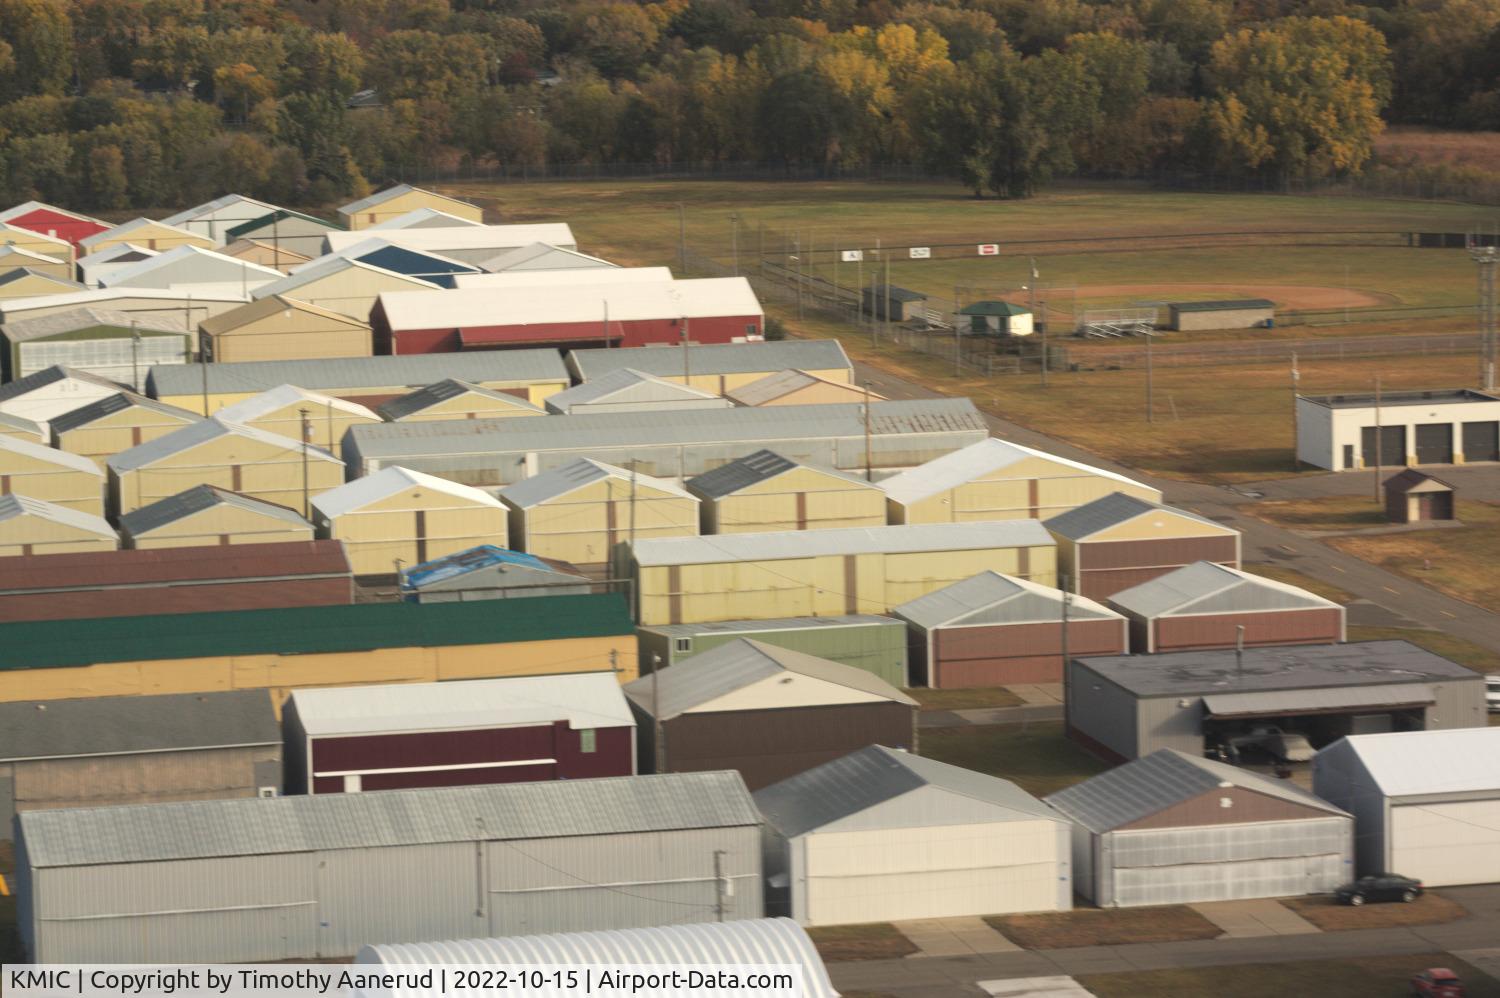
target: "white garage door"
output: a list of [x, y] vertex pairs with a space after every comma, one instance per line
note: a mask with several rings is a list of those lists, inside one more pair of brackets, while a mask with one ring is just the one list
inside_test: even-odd
[[1391, 809], [1391, 872], [1419, 879], [1427, 886], [1500, 882], [1500, 799], [1491, 800], [1417, 805], [1394, 805]]

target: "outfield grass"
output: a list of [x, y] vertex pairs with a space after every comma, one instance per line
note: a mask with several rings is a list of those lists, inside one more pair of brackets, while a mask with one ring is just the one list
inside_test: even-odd
[[1022, 724], [925, 729], [920, 734], [920, 753], [926, 757], [1010, 780], [1033, 795], [1044, 796], [1082, 781], [1108, 768], [1106, 764], [1064, 737], [1061, 720]]
[[1259, 998], [1281, 995], [1308, 996], [1312, 998], [1400, 998], [1411, 994], [1409, 983], [1411, 975], [1431, 967], [1448, 967], [1465, 981], [1468, 998], [1500, 998], [1500, 982], [1446, 952], [1292, 962], [1082, 975], [1077, 981], [1100, 998]]

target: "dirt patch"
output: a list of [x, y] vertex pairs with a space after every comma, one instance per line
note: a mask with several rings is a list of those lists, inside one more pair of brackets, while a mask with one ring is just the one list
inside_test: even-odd
[[1223, 931], [1197, 912], [1184, 905], [1120, 909], [1078, 909], [1068, 912], [1005, 916], [986, 916], [985, 921], [1012, 941], [1027, 949], [1056, 949], [1089, 946], [1107, 946], [1217, 938]]
[[1335, 931], [1440, 924], [1458, 920], [1470, 914], [1462, 906], [1446, 898], [1432, 894], [1425, 894], [1411, 903], [1394, 902], [1359, 906], [1341, 905], [1328, 896], [1289, 898], [1281, 901], [1283, 905], [1324, 931]]
[[918, 948], [890, 923], [868, 923], [855, 925], [812, 927], [806, 931], [825, 962], [888, 959], [898, 959], [917, 952]]

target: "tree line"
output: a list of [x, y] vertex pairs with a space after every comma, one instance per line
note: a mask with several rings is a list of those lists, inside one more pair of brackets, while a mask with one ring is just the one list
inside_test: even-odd
[[295, 205], [355, 197], [396, 175], [490, 165], [756, 162], [838, 170], [899, 162], [960, 179], [978, 194], [1025, 197], [1061, 173], [1125, 173], [1188, 168], [1267, 178], [1348, 176], [1364, 169], [1386, 120], [1475, 129], [1500, 127], [1500, 0], [1170, 0], [212, 0], [0, 0], [0, 194], [8, 201], [38, 198], [101, 211], [188, 204], [231, 190]]

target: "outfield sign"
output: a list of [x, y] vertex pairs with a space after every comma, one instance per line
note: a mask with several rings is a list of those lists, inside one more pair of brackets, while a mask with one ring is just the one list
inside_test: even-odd
[[999, 255], [999, 244], [978, 244], [977, 249], [978, 255], [983, 256], [992, 256]]
[[931, 251], [930, 247], [911, 247], [909, 250], [909, 257], [912, 259], [931, 259]]
[[862, 249], [855, 249], [851, 250], [841, 250], [841, 261], [846, 263], [853, 262], [862, 262], [864, 258]]

